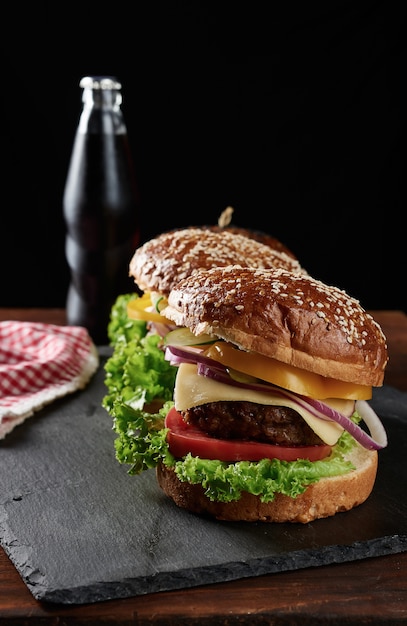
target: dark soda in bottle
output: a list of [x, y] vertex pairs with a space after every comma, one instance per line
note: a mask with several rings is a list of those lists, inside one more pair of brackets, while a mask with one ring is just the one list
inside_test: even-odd
[[66, 226], [66, 256], [71, 276], [66, 305], [67, 323], [86, 327], [97, 345], [108, 344], [107, 330], [111, 308], [117, 296], [134, 290], [134, 282], [129, 277], [129, 262], [139, 241], [139, 216], [140, 206], [138, 190], [126, 127], [121, 108], [121, 86], [115, 77], [88, 76], [81, 80], [83, 107], [75, 137], [63, 198], [63, 209]]

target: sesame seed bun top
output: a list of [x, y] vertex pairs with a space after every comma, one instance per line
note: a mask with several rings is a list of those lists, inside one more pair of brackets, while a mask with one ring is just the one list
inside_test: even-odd
[[157, 292], [167, 297], [171, 289], [178, 281], [188, 276], [197, 269], [237, 265], [258, 268], [267, 268], [278, 267], [294, 272], [306, 273], [297, 259], [280, 250], [241, 234], [222, 229], [218, 231], [197, 227], [191, 227], [164, 233], [148, 241], [136, 249], [129, 266], [129, 275], [133, 277], [138, 287], [143, 291]]
[[208, 333], [231, 342], [243, 350], [250, 350], [326, 377], [369, 386], [380, 386], [383, 382], [385, 368], [388, 360], [386, 339], [379, 325], [361, 306], [359, 302], [340, 289], [325, 284], [306, 274], [294, 273], [283, 269], [243, 268], [238, 265], [197, 271], [177, 284], [168, 295], [168, 306], [162, 311], [163, 315], [179, 326], [186, 326], [196, 335]]

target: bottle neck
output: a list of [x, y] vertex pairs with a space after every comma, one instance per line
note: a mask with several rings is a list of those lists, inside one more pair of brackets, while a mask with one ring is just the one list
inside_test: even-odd
[[84, 88], [82, 98], [84, 108], [88, 107], [93, 108], [108, 109], [116, 112], [121, 110], [122, 97], [121, 92], [115, 89], [100, 89]]
[[82, 94], [83, 108], [79, 124], [79, 132], [84, 134], [89, 132], [93, 133], [122, 134], [126, 134], [127, 131], [121, 109], [122, 97], [121, 92], [116, 89], [95, 89], [91, 87], [85, 87]]

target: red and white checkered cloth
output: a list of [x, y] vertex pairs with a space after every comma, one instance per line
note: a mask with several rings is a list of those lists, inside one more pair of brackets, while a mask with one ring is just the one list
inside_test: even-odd
[[86, 329], [76, 326], [60, 326], [49, 324], [13, 321], [0, 322], [0, 439], [4, 438], [12, 429], [45, 405], [60, 397], [85, 387], [99, 365], [99, 358], [97, 350]]

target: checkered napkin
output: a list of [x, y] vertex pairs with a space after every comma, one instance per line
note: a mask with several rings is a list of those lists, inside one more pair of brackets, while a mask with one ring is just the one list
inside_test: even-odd
[[99, 365], [99, 357], [97, 351], [86, 329], [76, 326], [61, 326], [39, 323], [12, 321], [0, 322], [0, 439], [4, 438], [15, 427], [45, 405], [60, 397], [85, 387]]

